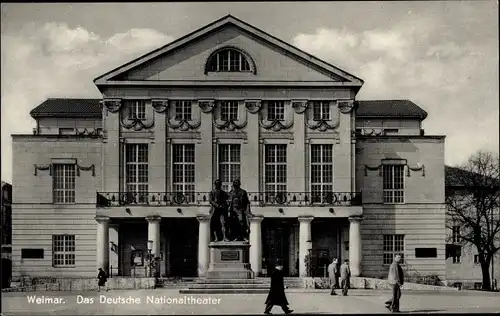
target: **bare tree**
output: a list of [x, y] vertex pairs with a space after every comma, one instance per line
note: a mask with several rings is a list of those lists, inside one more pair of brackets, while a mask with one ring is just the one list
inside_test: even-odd
[[466, 164], [458, 168], [449, 168], [447, 175], [446, 201], [447, 205], [447, 228], [451, 229], [452, 226], [460, 226], [459, 237], [465, 243], [476, 247], [482, 272], [482, 289], [491, 290], [490, 265], [496, 252], [500, 250], [500, 224], [499, 201], [500, 196], [499, 183], [499, 159], [498, 154], [480, 151], [471, 156]]

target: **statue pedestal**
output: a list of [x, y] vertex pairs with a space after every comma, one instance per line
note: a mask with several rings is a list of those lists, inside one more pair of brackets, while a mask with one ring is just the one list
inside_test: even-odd
[[209, 244], [210, 252], [210, 263], [209, 268], [206, 274], [206, 279], [252, 279], [253, 273], [250, 267], [249, 258], [249, 251], [250, 245], [248, 242], [238, 241], [233, 241], [231, 242], [212, 242]]

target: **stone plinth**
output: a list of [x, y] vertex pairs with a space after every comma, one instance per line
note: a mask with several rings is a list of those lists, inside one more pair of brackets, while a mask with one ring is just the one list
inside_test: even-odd
[[210, 254], [210, 263], [209, 268], [205, 277], [208, 279], [251, 279], [253, 274], [249, 262], [249, 251], [250, 245], [248, 242], [236, 241], [231, 242], [212, 242], [209, 244]]

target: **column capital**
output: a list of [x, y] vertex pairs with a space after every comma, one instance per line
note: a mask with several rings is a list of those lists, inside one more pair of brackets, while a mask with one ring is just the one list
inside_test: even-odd
[[363, 216], [350, 216], [349, 219], [350, 222], [354, 222], [358, 223], [362, 221], [363, 220]]
[[261, 223], [264, 218], [264, 216], [262, 215], [252, 215], [254, 216], [250, 217], [250, 221], [256, 223]]
[[196, 217], [199, 222], [205, 222], [210, 220], [211, 216], [207, 214], [197, 214]]
[[145, 218], [148, 222], [149, 223], [156, 223], [161, 221], [162, 217], [158, 215], [148, 215], [150, 216], [146, 216]]
[[103, 223], [108, 223], [110, 220], [111, 219], [107, 216], [97, 216], [93, 218], [100, 224]]
[[301, 222], [311, 222], [314, 218], [314, 216], [298, 216], [298, 221]]

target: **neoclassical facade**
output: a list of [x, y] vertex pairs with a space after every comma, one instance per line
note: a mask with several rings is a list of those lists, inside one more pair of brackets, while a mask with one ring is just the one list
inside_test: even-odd
[[[94, 82], [102, 95], [101, 99], [48, 99], [30, 113], [38, 123], [33, 135], [13, 135], [13, 276], [93, 276], [97, 265], [116, 275], [130, 276], [143, 273], [148, 254], [148, 240], [152, 242], [151, 255], [159, 258], [160, 274], [165, 277], [203, 276], [208, 267], [210, 237], [208, 195], [216, 178], [221, 180], [226, 191], [234, 179], [240, 179], [249, 196], [254, 216], [251, 220], [250, 261], [255, 275], [266, 275], [278, 260], [283, 261], [288, 276], [323, 275], [332, 258], [349, 259], [353, 276], [384, 276], [395, 252], [403, 252], [408, 267], [420, 274], [445, 276], [444, 136], [426, 136], [421, 124], [428, 114], [410, 100], [357, 101], [356, 96], [363, 84], [362, 80], [306, 53], [232, 16], [226, 16], [169, 44], [98, 77]], [[307, 271], [306, 259], [312, 257], [314, 269]]]

